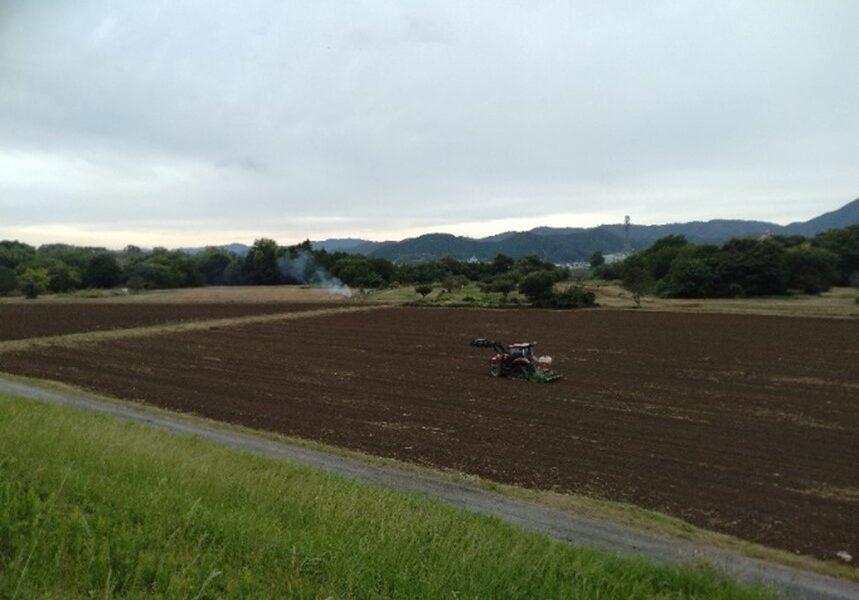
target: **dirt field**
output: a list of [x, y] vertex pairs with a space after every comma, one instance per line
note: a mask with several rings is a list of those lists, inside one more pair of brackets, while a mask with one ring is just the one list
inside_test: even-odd
[[[699, 526], [787, 550], [839, 561], [838, 553], [859, 554], [859, 321], [619, 311], [574, 312], [385, 309], [377, 311], [94, 344], [73, 348], [45, 348], [0, 356], [0, 370], [56, 379], [101, 392], [397, 458], [451, 468], [518, 485], [577, 492], [627, 502], [675, 515]], [[468, 347], [467, 340], [480, 335], [510, 341], [536, 339], [568, 378], [550, 386], [488, 378], [488, 351]]]
[[155, 325], [177, 322], [312, 310], [321, 308], [319, 304], [199, 304], [105, 304], [76, 302], [78, 303], [0, 303], [0, 341], [23, 339], [34, 337]]

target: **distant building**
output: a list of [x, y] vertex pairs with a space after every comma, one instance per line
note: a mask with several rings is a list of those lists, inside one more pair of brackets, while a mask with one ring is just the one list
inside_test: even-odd
[[619, 262], [621, 262], [631, 255], [633, 252], [620, 252], [618, 253], [604, 254], [605, 263], [608, 264]]

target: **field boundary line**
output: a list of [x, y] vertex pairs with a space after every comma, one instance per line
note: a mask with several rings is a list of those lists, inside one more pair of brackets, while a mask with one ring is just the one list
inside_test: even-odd
[[0, 377], [0, 391], [16, 397], [72, 407], [141, 423], [178, 434], [195, 436], [225, 447], [300, 463], [353, 480], [379, 486], [400, 492], [433, 498], [471, 512], [494, 516], [523, 529], [538, 532], [563, 542], [592, 548], [625, 556], [642, 557], [658, 563], [676, 564], [705, 563], [746, 583], [761, 583], [779, 593], [799, 598], [827, 600], [859, 599], [859, 584], [777, 564], [682, 540], [678, 540], [603, 520], [573, 514], [493, 492], [469, 483], [449, 480], [440, 474], [407, 471], [350, 456], [339, 455], [199, 422], [194, 422], [162, 412], [155, 413], [129, 405], [102, 401], [69, 391], [58, 391]]
[[141, 337], [147, 337], [171, 333], [206, 330], [262, 323], [328, 316], [332, 315], [372, 311], [392, 307], [388, 305], [363, 305], [359, 306], [317, 309], [304, 311], [286, 312], [211, 319], [195, 320], [136, 327], [70, 333], [61, 335], [36, 337], [13, 340], [0, 341], [0, 353], [17, 351], [50, 346], [61, 346], [68, 347], [80, 344], [111, 340]]

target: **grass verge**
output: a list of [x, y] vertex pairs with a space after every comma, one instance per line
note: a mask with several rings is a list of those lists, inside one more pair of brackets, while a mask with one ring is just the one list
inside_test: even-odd
[[148, 404], [143, 401], [124, 400], [98, 394], [66, 383], [1, 373], [2, 378], [29, 385], [88, 398], [101, 403], [123, 406], [141, 412], [216, 429], [270, 440], [277, 443], [345, 457], [404, 473], [412, 473], [425, 478], [435, 478], [456, 484], [472, 486], [508, 497], [579, 516], [600, 520], [649, 532], [670, 539], [676, 539], [786, 566], [836, 578], [859, 582], [859, 568], [831, 561], [823, 561], [810, 556], [796, 554], [700, 528], [673, 516], [626, 503], [572, 493], [523, 488], [490, 480], [452, 469], [435, 468], [364, 453], [315, 441], [215, 420], [195, 414], [172, 411]]
[[374, 291], [365, 297], [368, 301], [395, 304], [458, 307], [464, 306], [516, 308], [523, 304], [527, 304], [525, 297], [515, 291], [511, 292], [505, 300], [499, 292], [483, 292], [477, 283], [469, 283], [468, 285], [449, 291], [444, 290], [441, 286], [436, 285], [431, 293], [424, 298], [416, 292], [414, 286], [403, 286], [378, 290]]
[[[849, 319], [859, 317], [859, 307], [855, 301], [856, 289], [837, 287], [817, 295], [796, 294], [790, 295], [733, 299], [729, 298], [688, 299], [674, 299], [649, 296], [642, 297], [640, 310], [645, 311], [737, 314], [794, 317], [835, 318]], [[609, 309], [633, 309], [634, 305], [631, 294], [615, 282], [593, 280], [586, 283], [590, 289], [596, 293], [596, 301], [603, 307]]]
[[292, 464], [238, 452], [109, 417], [4, 396], [0, 396], [0, 597], [234, 597], [357, 598], [424, 597], [737, 598], [769, 598], [764, 591], [744, 589], [707, 569], [654, 566], [644, 561], [620, 559], [550, 541], [539, 535], [522, 532], [495, 519], [460, 512], [440, 503], [358, 484]]
[[653, 533], [669, 539], [683, 540], [733, 553], [827, 576], [859, 582], [859, 568], [831, 561], [823, 561], [810, 556], [796, 554], [700, 528], [672, 516], [626, 503], [566, 492], [561, 492], [523, 488], [482, 478], [475, 475], [450, 469], [441, 469], [368, 454], [315, 441], [215, 420], [194, 414], [171, 411], [139, 401], [125, 400], [105, 396], [64, 383], [9, 374], [0, 373], [3, 378], [33, 386], [84, 397], [103, 403], [127, 407], [138, 411], [206, 427], [270, 440], [274, 442], [345, 457], [405, 473], [413, 473], [422, 477], [436, 478], [457, 484], [470, 485], [514, 499], [521, 500], [575, 515], [609, 522]]

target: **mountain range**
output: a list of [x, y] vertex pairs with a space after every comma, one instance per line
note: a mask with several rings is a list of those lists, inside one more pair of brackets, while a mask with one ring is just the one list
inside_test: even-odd
[[[330, 252], [338, 251], [384, 258], [395, 261], [410, 262], [446, 256], [462, 259], [490, 260], [500, 253], [516, 258], [532, 254], [556, 263], [587, 261], [596, 250], [607, 254], [623, 252], [625, 248], [625, 229], [623, 224], [607, 224], [591, 228], [556, 228], [544, 226], [525, 231], [510, 231], [479, 239], [464, 237], [443, 233], [433, 233], [398, 241], [379, 242], [355, 238], [338, 238], [312, 242], [314, 248], [323, 248]], [[629, 225], [629, 247], [634, 250], [639, 250], [668, 235], [683, 235], [691, 242], [720, 244], [732, 238], [768, 235], [796, 235], [811, 237], [826, 230], [859, 224], [859, 198], [834, 211], [828, 212], [804, 222], [797, 222], [784, 225], [761, 221], [723, 219], [654, 225]], [[242, 244], [232, 244], [224, 248], [240, 254], [246, 253], [248, 247]]]

